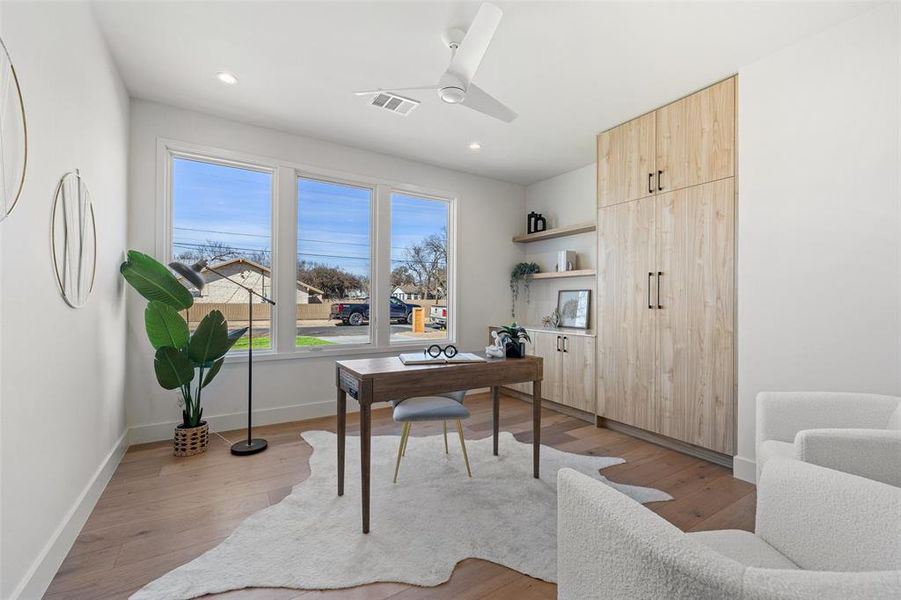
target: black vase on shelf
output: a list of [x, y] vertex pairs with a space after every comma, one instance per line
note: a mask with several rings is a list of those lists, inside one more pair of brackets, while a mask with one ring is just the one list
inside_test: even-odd
[[539, 214], [533, 211], [528, 214], [527, 219], [527, 234], [532, 234], [535, 230], [535, 220], [538, 215]]
[[547, 227], [546, 219], [539, 213], [535, 219], [535, 225], [534, 232], [538, 232], [545, 231]]

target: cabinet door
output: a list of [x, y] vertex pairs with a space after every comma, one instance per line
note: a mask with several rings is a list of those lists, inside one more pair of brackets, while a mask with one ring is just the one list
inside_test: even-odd
[[[552, 332], [540, 331], [530, 332], [533, 342], [534, 354], [543, 358], [542, 398], [556, 402], [560, 401], [561, 364], [562, 354], [562, 336]], [[531, 394], [531, 384], [527, 384], [528, 388], [527, 393]]]
[[649, 175], [654, 174], [655, 142], [655, 113], [650, 113], [600, 134], [597, 139], [597, 164], [598, 206], [603, 207], [630, 201], [654, 194], [654, 186], [649, 180]]
[[657, 369], [657, 422], [654, 430], [664, 435], [723, 453], [733, 453], [734, 444], [734, 180], [731, 178], [657, 196], [658, 262], [660, 272], [660, 308], [655, 313], [658, 340]]
[[678, 190], [690, 186], [734, 176], [735, 148], [735, 79], [731, 78], [680, 100], [658, 110], [656, 124], [656, 150], [657, 189], [662, 192]]
[[655, 310], [650, 309], [651, 273], [655, 262], [655, 198], [644, 198], [636, 201], [600, 209], [597, 222], [598, 242], [597, 346], [598, 350], [597, 373], [597, 409], [600, 416], [650, 430], [654, 423], [654, 352], [655, 338], [653, 332]]
[[565, 335], [563, 340], [561, 379], [561, 386], [560, 403], [577, 409], [596, 414], [595, 373], [595, 341], [593, 337], [577, 335]]

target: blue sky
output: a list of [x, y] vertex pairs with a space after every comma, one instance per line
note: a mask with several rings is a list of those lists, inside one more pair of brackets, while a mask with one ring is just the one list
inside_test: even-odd
[[[173, 255], [209, 240], [221, 242], [248, 254], [258, 251], [271, 252], [271, 177], [268, 173], [178, 158], [174, 158], [173, 166]], [[342, 268], [358, 275], [369, 275], [370, 190], [308, 179], [298, 179], [298, 259]], [[448, 203], [401, 194], [392, 194], [392, 261], [395, 266], [403, 256], [405, 247], [448, 227]]]

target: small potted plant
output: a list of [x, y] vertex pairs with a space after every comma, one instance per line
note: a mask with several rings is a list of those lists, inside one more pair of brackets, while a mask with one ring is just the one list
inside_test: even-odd
[[208, 446], [209, 435], [207, 423], [202, 420], [203, 410], [201, 403], [202, 390], [212, 382], [224, 363], [224, 356], [233, 345], [248, 329], [244, 328], [229, 332], [227, 322], [220, 311], [212, 310], [203, 318], [193, 334], [179, 311], [186, 310], [193, 305], [193, 296], [164, 265], [149, 256], [132, 250], [120, 268], [120, 272], [133, 289], [149, 301], [144, 313], [146, 334], [155, 351], [154, 368], [158, 383], [166, 390], [179, 390], [179, 401], [182, 406], [183, 422], [176, 427], [174, 437], [174, 455], [188, 456], [204, 452]]
[[512, 324], [501, 327], [498, 333], [498, 339], [502, 340], [504, 345], [507, 358], [520, 358], [526, 355], [525, 346], [525, 341], [531, 341], [527, 330], [520, 326], [515, 321]]

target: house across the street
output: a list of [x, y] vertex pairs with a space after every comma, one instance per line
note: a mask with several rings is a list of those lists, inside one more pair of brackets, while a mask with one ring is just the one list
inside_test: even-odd
[[[247, 286], [263, 296], [272, 297], [271, 272], [269, 268], [244, 258], [236, 258], [210, 265], [210, 267]], [[202, 292], [194, 291], [195, 303], [233, 303], [246, 301], [246, 292], [231, 282], [214, 272], [208, 270], [203, 273], [207, 282]], [[324, 291], [298, 280], [296, 284], [296, 304], [317, 304], [322, 302]], [[261, 299], [254, 297], [254, 303], [262, 303]]]

